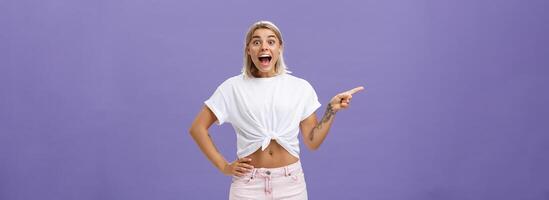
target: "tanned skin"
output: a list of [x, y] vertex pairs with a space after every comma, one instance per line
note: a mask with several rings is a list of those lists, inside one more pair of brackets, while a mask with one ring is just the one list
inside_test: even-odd
[[[217, 169], [226, 175], [230, 175], [241, 176], [249, 172], [254, 168], [274, 168], [288, 165], [297, 162], [299, 159], [293, 156], [274, 140], [270, 142], [268, 147], [263, 151], [260, 149], [246, 157], [238, 159], [232, 162], [228, 162], [217, 149], [209, 134], [208, 130], [217, 119], [213, 112], [206, 106], [203, 107], [196, 117], [189, 130], [190, 134], [201, 150]], [[300, 122], [300, 130], [303, 135], [303, 140], [308, 149], [314, 150], [318, 149], [326, 137], [333, 122], [337, 112], [342, 109], [348, 108], [353, 94], [364, 89], [363, 87], [357, 87], [348, 91], [339, 94], [333, 97], [327, 105], [325, 113], [320, 122], [318, 123], [315, 112]], [[253, 75], [256, 77], [271, 77], [276, 75], [275, 65], [283, 50], [282, 44], [271, 29], [256, 29], [252, 36], [252, 40], [246, 45], [247, 52], [256, 67]], [[268, 63], [261, 63], [258, 57], [266, 54], [273, 57]]]
[[[225, 159], [217, 149], [209, 135], [208, 129], [217, 119], [213, 113], [208, 107], [204, 106], [193, 123], [189, 132], [200, 148], [207, 157], [223, 174], [241, 176], [251, 171], [254, 167], [269, 168], [274, 168], [288, 165], [297, 162], [299, 159], [293, 156], [288, 152], [273, 139], [270, 144], [264, 151], [260, 149], [245, 158], [238, 159], [230, 163]], [[325, 113], [320, 122], [317, 122], [316, 113], [312, 114], [300, 123], [300, 129], [303, 136], [303, 141], [307, 148], [314, 150], [318, 149], [326, 137], [338, 111], [349, 107], [351, 98], [353, 94], [364, 89], [363, 87], [358, 87], [334, 96], [327, 106]]]

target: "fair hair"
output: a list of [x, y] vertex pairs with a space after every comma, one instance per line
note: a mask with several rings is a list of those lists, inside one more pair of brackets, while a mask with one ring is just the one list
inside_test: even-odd
[[[254, 77], [254, 75], [258, 70], [250, 57], [247, 52], [248, 47], [251, 40], [254, 32], [259, 29], [268, 29], [274, 32], [280, 43], [280, 46], [283, 47], [283, 41], [281, 33], [278, 27], [273, 23], [269, 21], [258, 21], [251, 25], [246, 35], [244, 47], [243, 65], [242, 72], [245, 77], [250, 78]], [[275, 74], [278, 75], [292, 72], [288, 71], [283, 57], [283, 52], [281, 49], [279, 57], [275, 65]]]

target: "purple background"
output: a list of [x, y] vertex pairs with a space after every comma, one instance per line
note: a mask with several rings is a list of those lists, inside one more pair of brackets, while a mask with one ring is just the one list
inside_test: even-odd
[[[339, 1], [335, 3], [315, 1], [237, 1], [233, 3], [204, 1], [102, 0], [94, 1], [44, 0], [0, 0], [0, 200], [41, 199], [45, 200], [70, 199], [227, 199], [230, 180], [215, 169], [200, 151], [186, 131], [203, 103], [223, 80], [240, 72], [244, 34], [250, 24], [259, 19], [273, 20], [281, 29], [286, 41], [285, 55], [289, 66], [296, 76], [304, 78], [314, 86], [323, 105], [335, 94], [359, 85], [365, 85], [368, 91], [356, 94], [351, 108], [338, 114], [330, 135], [318, 151], [312, 152], [302, 147], [302, 159], [306, 175], [310, 199], [454, 200], [519, 199], [524, 200], [549, 199], [549, 105], [549, 72], [549, 0], [509, 0]], [[235, 136], [230, 125], [212, 127], [211, 132], [219, 149], [230, 161], [236, 157]]]

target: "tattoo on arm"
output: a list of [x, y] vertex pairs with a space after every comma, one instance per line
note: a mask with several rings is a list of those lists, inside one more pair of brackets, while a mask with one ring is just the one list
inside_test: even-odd
[[314, 137], [315, 129], [318, 130], [320, 130], [322, 127], [322, 125], [330, 120], [334, 117], [336, 113], [333, 109], [331, 103], [328, 103], [328, 105], [325, 113], [322, 119], [311, 131], [309, 139], [312, 141]]

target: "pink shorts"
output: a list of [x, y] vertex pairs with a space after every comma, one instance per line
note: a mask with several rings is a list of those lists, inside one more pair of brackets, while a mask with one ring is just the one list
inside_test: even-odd
[[307, 200], [307, 194], [306, 185], [303, 172], [300, 161], [287, 166], [276, 168], [255, 168], [249, 173], [241, 177], [233, 176], [229, 197], [230, 200], [276, 200], [280, 199], [289, 200]]

